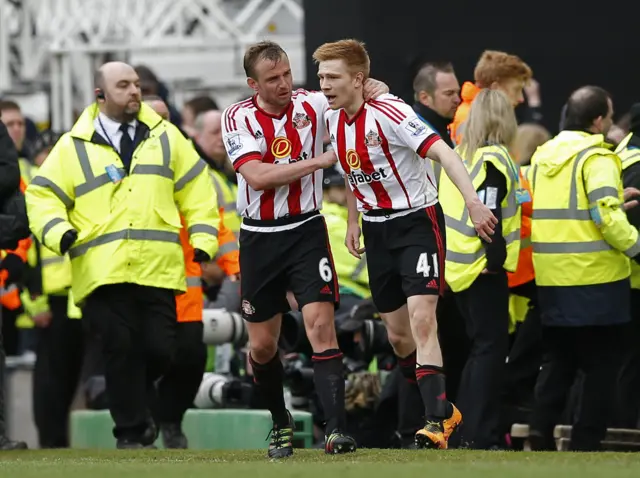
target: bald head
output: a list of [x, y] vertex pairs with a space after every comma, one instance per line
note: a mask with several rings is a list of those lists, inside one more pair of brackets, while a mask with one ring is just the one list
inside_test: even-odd
[[598, 133], [606, 135], [612, 124], [613, 108], [611, 98], [608, 92], [602, 88], [595, 86], [584, 86], [574, 91], [570, 96], [566, 106], [566, 116], [564, 125], [564, 129], [569, 130], [585, 131], [593, 133]]
[[154, 95], [147, 95], [142, 98], [143, 102], [149, 106], [158, 114], [164, 119], [168, 121], [170, 117], [170, 113], [167, 105], [161, 97]]
[[97, 71], [94, 78], [96, 97], [101, 111], [108, 116], [117, 121], [121, 122], [126, 120], [130, 121], [138, 114], [141, 100], [140, 99], [141, 95], [138, 75], [133, 67], [123, 62], [109, 62], [102, 65]]
[[222, 112], [218, 110], [209, 110], [197, 116], [195, 123], [195, 140], [206, 155], [217, 162], [224, 162], [226, 159], [226, 152], [222, 137], [222, 129], [221, 125], [222, 117]]

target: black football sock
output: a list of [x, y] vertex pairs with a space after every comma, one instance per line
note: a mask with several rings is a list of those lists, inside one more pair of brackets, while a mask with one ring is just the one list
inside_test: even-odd
[[345, 400], [345, 383], [343, 373], [343, 355], [339, 349], [330, 349], [320, 353], [315, 353], [312, 357], [314, 368], [314, 383], [323, 409], [326, 422], [326, 433], [328, 434], [336, 430], [345, 431], [346, 423]]
[[442, 367], [430, 365], [418, 365], [415, 372], [418, 384], [425, 408], [425, 419], [428, 421], [441, 421], [450, 417], [453, 413], [453, 409], [452, 405], [446, 398], [445, 376]]
[[398, 361], [398, 365], [405, 380], [413, 384], [417, 384], [416, 371], [416, 351], [414, 351], [404, 358], [397, 356]]
[[269, 362], [263, 364], [256, 363], [250, 353], [249, 358], [253, 373], [254, 381], [263, 402], [267, 409], [271, 412], [273, 421], [278, 427], [287, 427], [289, 424], [289, 418], [285, 404], [283, 387], [284, 373], [283, 367], [278, 352]]

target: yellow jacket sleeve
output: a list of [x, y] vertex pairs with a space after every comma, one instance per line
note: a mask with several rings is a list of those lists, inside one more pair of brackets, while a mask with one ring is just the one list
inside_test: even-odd
[[602, 233], [604, 240], [612, 247], [622, 252], [629, 257], [633, 257], [640, 253], [640, 243], [637, 229], [630, 224], [623, 208], [623, 192], [621, 163], [618, 157], [614, 155], [597, 155], [588, 159], [583, 168], [583, 173], [586, 191], [589, 200], [591, 217]]
[[188, 140], [175, 128], [174, 134], [173, 155], [174, 183], [174, 197], [180, 212], [184, 217], [192, 248], [204, 251], [213, 259], [218, 250], [218, 235], [220, 219], [216, 192], [209, 176], [207, 165], [200, 157]]
[[66, 135], [55, 146], [27, 188], [25, 195], [25, 199], [30, 228], [37, 239], [46, 247], [55, 253], [61, 255], [60, 242], [64, 233], [74, 228], [69, 222], [68, 211], [73, 205], [75, 197], [73, 183], [67, 170], [65, 171], [65, 162], [76, 157], [70, 136]]

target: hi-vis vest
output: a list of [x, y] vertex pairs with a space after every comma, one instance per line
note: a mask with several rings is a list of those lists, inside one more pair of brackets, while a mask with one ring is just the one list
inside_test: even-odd
[[[459, 292], [467, 289], [475, 281], [487, 264], [484, 246], [472, 223], [463, 197], [445, 173], [441, 178], [439, 195], [446, 222], [446, 244], [447, 244], [445, 277], [446, 281], [453, 292]], [[506, 177], [508, 191], [501, 205], [503, 234], [507, 247], [507, 256], [503, 266], [505, 270], [513, 272], [517, 266], [520, 244], [521, 209], [517, 203], [515, 193], [518, 186], [518, 177], [517, 168], [504, 148], [497, 146], [489, 146], [478, 149], [471, 162], [464, 162], [469, 172], [476, 191], [486, 179], [486, 168], [485, 163], [490, 162]]]
[[238, 236], [241, 224], [241, 219], [237, 211], [236, 203], [237, 191], [237, 186], [229, 182], [223, 173], [219, 171], [210, 168], [210, 173], [217, 195], [219, 208], [224, 209], [224, 222], [225, 226]]
[[143, 102], [137, 120], [148, 127], [145, 137], [137, 146], [131, 162], [130, 172], [124, 176], [119, 172], [123, 165], [120, 155], [95, 131], [94, 120], [99, 114], [96, 103], [85, 110], [70, 132], [63, 135], [56, 144], [27, 189], [25, 196], [31, 230], [44, 246], [60, 255], [60, 240], [66, 232], [74, 228], [78, 233], [77, 240], [68, 252], [72, 265], [72, 291], [76, 305], [81, 305], [92, 291], [104, 284], [124, 283], [186, 291], [186, 283], [183, 252], [180, 244], [181, 212], [188, 227], [190, 244], [213, 257], [218, 249], [219, 212], [214, 188], [205, 164], [188, 141], [176, 127], [165, 121]]
[[369, 285], [367, 265], [366, 257], [363, 255], [361, 259], [356, 258], [350, 254], [344, 244], [344, 240], [347, 230], [347, 219], [348, 213], [347, 208], [337, 204], [324, 201], [322, 209], [322, 213], [325, 219], [328, 235], [341, 294], [350, 294], [355, 295], [364, 299], [371, 296]]
[[535, 196], [532, 226], [533, 258], [536, 276], [536, 285], [541, 286], [573, 286], [603, 284], [619, 281], [629, 277], [630, 272], [629, 259], [621, 252], [608, 244], [593, 220], [590, 211], [590, 206], [603, 197], [617, 195], [622, 203], [622, 191], [609, 191], [612, 187], [604, 186], [588, 192], [585, 187], [583, 169], [585, 162], [593, 156], [613, 156], [617, 162], [619, 157], [612, 151], [597, 145], [590, 146], [586, 143], [588, 147], [576, 153], [553, 177], [539, 173], [540, 164], [534, 163], [532, 175], [532, 188]]
[[[627, 146], [630, 139], [631, 139], [632, 133], [631, 133], [617, 146], [616, 151], [622, 162], [622, 170], [625, 170], [634, 164], [640, 161], [640, 148], [633, 147], [629, 148]], [[640, 265], [634, 260], [630, 260], [631, 272], [631, 277], [630, 275], [631, 287], [634, 289], [640, 289]]]
[[72, 284], [71, 263], [68, 254], [61, 256], [56, 254], [44, 246], [40, 246], [40, 251], [42, 274], [42, 281], [43, 293], [46, 295], [67, 295]]

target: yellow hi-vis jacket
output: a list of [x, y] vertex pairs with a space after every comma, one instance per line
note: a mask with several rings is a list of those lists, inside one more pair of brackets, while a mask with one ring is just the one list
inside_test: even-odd
[[[447, 248], [445, 266], [445, 280], [453, 292], [459, 292], [468, 289], [486, 267], [487, 261], [484, 246], [472, 223], [463, 197], [446, 173], [440, 179], [439, 195], [446, 222], [446, 242]], [[476, 192], [486, 179], [486, 163], [491, 163], [505, 176], [508, 191], [501, 204], [503, 235], [506, 243], [507, 255], [503, 267], [507, 271], [514, 272], [517, 266], [520, 247], [521, 208], [516, 201], [516, 191], [519, 183], [518, 170], [505, 148], [498, 146], [488, 146], [477, 149], [472, 161], [463, 161], [469, 173]]]
[[137, 146], [132, 158], [130, 172], [121, 180], [114, 182], [106, 172], [114, 167], [124, 168], [118, 153], [95, 131], [94, 120], [98, 114], [97, 104], [93, 104], [84, 111], [72, 129], [58, 141], [26, 192], [26, 201], [31, 230], [44, 246], [60, 255], [60, 241], [65, 232], [75, 228], [79, 237], [69, 251], [72, 267], [72, 292], [76, 304], [80, 306], [93, 290], [104, 284], [127, 283], [186, 291], [184, 258], [179, 235], [181, 227], [180, 213], [185, 219], [192, 247], [203, 250], [213, 258], [218, 248], [217, 238], [219, 217], [216, 195], [205, 162], [201, 160], [189, 142], [176, 127], [163, 119], [143, 103], [137, 119], [149, 128], [148, 134]]
[[241, 218], [237, 211], [236, 199], [237, 195], [237, 186], [231, 183], [223, 173], [219, 171], [210, 168], [210, 173], [213, 184], [216, 191], [219, 205], [224, 211], [224, 225], [234, 233], [238, 238], [241, 224]]
[[620, 158], [605, 144], [603, 135], [571, 131], [564, 131], [537, 149], [533, 159], [532, 186], [534, 199], [532, 225], [533, 260], [536, 276], [536, 284], [540, 286], [573, 286], [603, 284], [619, 281], [629, 277], [630, 273], [629, 259], [640, 252], [639, 232], [629, 223], [623, 207], [623, 193]]
[[[627, 146], [632, 135], [630, 132], [616, 148], [616, 152], [620, 158], [622, 163], [622, 170], [625, 170], [634, 164], [640, 161], [640, 149], [633, 147], [630, 148]], [[630, 263], [631, 271], [630, 280], [632, 289], [640, 289], [640, 265], [633, 260]]]

